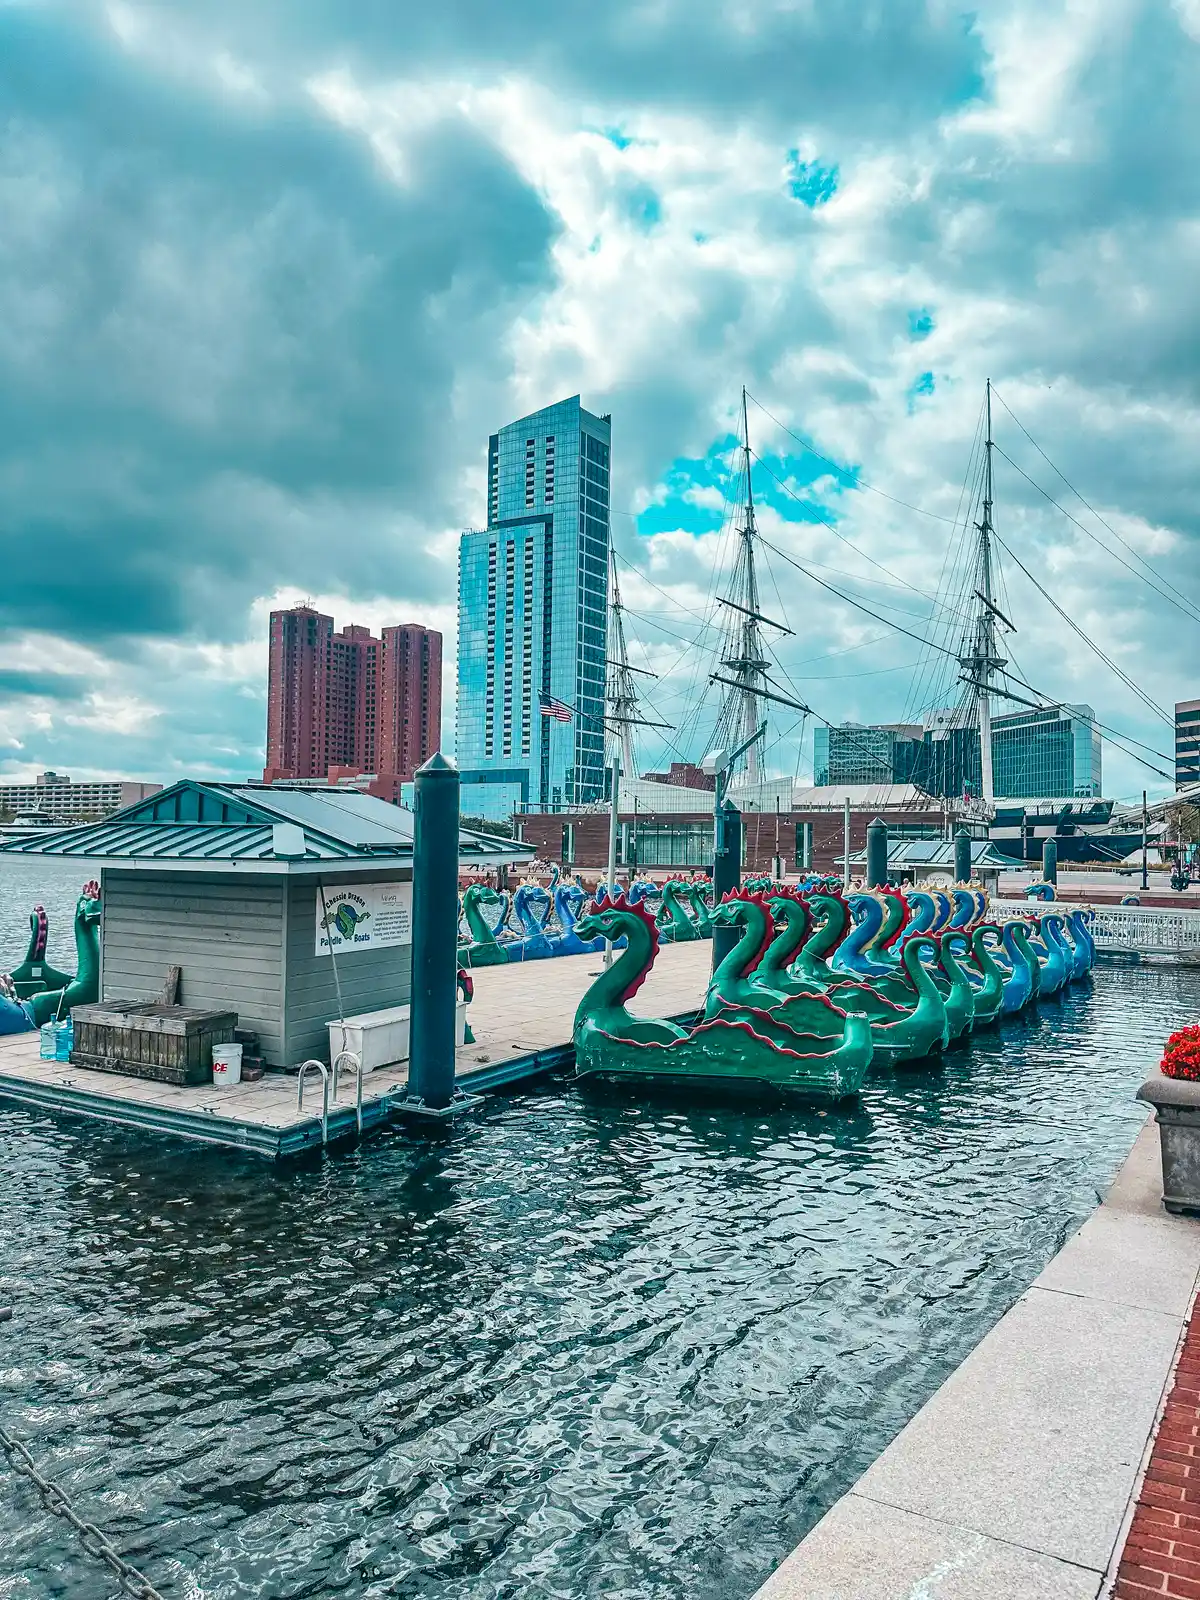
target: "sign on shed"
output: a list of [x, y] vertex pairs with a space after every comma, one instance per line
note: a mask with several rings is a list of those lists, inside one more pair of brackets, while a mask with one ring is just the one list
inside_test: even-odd
[[316, 955], [393, 947], [411, 943], [412, 883], [364, 883], [322, 888], [316, 898]]

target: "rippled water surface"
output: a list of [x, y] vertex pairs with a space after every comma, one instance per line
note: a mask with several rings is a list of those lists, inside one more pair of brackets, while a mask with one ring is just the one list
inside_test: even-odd
[[[168, 1596], [625, 1597], [746, 1597], [999, 1317], [1092, 1206], [1129, 1147], [1141, 1116], [1131, 1097], [1170, 1027], [1200, 1012], [1200, 975], [1164, 966], [1105, 967], [1094, 986], [950, 1057], [942, 1070], [873, 1081], [855, 1113], [765, 1112], [586, 1096], [567, 1086], [496, 1101], [437, 1144], [392, 1129], [357, 1149], [280, 1167], [0, 1104], [0, 1302], [15, 1301], [18, 1321], [0, 1332], [0, 1415]], [[0, 1595], [105, 1600], [112, 1587], [0, 1459]]]

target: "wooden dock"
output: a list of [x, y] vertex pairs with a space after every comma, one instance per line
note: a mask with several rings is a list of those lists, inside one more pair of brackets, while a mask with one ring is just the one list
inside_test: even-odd
[[[270, 1071], [259, 1081], [219, 1090], [212, 1085], [180, 1087], [39, 1059], [39, 1035], [32, 1033], [0, 1038], [0, 1099], [276, 1158], [298, 1153], [323, 1143], [321, 1081], [312, 1073], [305, 1084], [303, 1109], [297, 1108], [297, 1079], [291, 1074]], [[476, 1042], [459, 1048], [456, 1072], [458, 1084], [468, 1092], [488, 1091], [572, 1067], [571, 1028], [576, 1008], [602, 958], [593, 954], [482, 969], [475, 973], [475, 996], [467, 1014]], [[641, 1016], [677, 1017], [692, 1014], [702, 1001], [711, 959], [711, 944], [703, 941], [662, 947], [650, 976], [630, 1007]], [[362, 1118], [364, 1132], [385, 1124], [407, 1094], [407, 1065], [368, 1072], [363, 1081]], [[338, 1100], [330, 1104], [325, 1137], [330, 1141], [357, 1134], [353, 1079], [343, 1074]]]

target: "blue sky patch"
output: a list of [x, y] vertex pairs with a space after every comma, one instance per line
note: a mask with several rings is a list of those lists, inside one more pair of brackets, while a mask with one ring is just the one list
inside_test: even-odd
[[927, 308], [911, 309], [908, 313], [908, 329], [910, 338], [914, 341], [919, 341], [928, 337], [935, 328], [935, 319], [932, 311]]
[[827, 167], [816, 161], [808, 162], [801, 159], [798, 150], [792, 149], [788, 154], [789, 193], [812, 210], [830, 200], [838, 187], [839, 170], [836, 164]]
[[[755, 504], [769, 506], [788, 522], [836, 521], [840, 515], [836, 502], [841, 493], [857, 487], [858, 468], [831, 465], [805, 450], [792, 454], [770, 455], [752, 463]], [[740, 441], [732, 433], [714, 442], [704, 458], [677, 457], [660, 482], [666, 489], [666, 497], [637, 516], [638, 533], [645, 536], [682, 529], [696, 536], [720, 530], [725, 516], [721, 503], [699, 504], [687, 498], [689, 491], [701, 490], [718, 491], [722, 498], [733, 488], [733, 477], [741, 463], [729, 464], [732, 453], [740, 447]], [[804, 492], [820, 481], [822, 489], [807, 499]]]
[[626, 214], [637, 224], [646, 229], [651, 229], [662, 221], [662, 208], [660, 196], [648, 185], [640, 184], [629, 191], [625, 203]]
[[933, 372], [927, 370], [919, 375], [909, 387], [907, 394], [907, 408], [910, 415], [914, 412], [918, 399], [933, 395], [935, 391], [935, 378]]

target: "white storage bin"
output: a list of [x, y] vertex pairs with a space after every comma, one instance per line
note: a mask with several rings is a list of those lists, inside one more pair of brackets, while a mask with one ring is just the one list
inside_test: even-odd
[[[331, 1062], [344, 1050], [352, 1051], [358, 1058], [364, 1073], [382, 1067], [402, 1063], [409, 1059], [410, 1006], [406, 1004], [370, 1013], [364, 1013], [328, 1024]], [[465, 1042], [467, 1004], [461, 998], [456, 1004], [456, 1042], [461, 1045]]]

